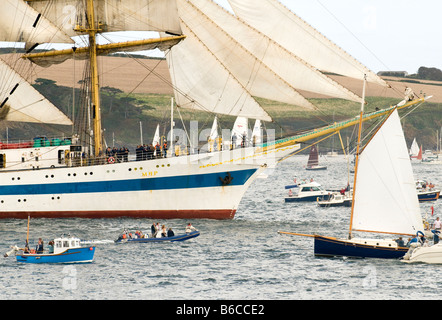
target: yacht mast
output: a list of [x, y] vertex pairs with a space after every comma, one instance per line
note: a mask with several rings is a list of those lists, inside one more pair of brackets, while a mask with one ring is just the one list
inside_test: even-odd
[[358, 136], [357, 147], [356, 155], [355, 168], [354, 181], [353, 190], [352, 201], [351, 214], [349, 230], [349, 239], [353, 238], [352, 237], [353, 218], [354, 212], [355, 196], [356, 190], [356, 186], [357, 174], [359, 158], [361, 141], [361, 137], [363, 118], [365, 100], [366, 82], [366, 75], [364, 74], [363, 90], [362, 95], [361, 109], [360, 113], [359, 122]]

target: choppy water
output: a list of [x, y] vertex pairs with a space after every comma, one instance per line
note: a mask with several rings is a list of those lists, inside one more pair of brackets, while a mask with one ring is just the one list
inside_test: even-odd
[[[6, 258], [0, 257], [0, 299], [237, 299], [410, 299], [439, 298], [442, 284], [435, 280], [440, 276], [442, 266], [421, 264], [411, 265], [392, 260], [371, 259], [315, 258], [313, 254], [313, 239], [309, 238], [278, 235], [278, 230], [312, 234], [316, 233], [333, 236], [344, 236], [348, 233], [349, 208], [319, 208], [315, 203], [299, 204], [284, 204], [285, 185], [292, 183], [292, 177], [313, 179], [327, 187], [344, 187], [347, 182], [347, 162], [341, 157], [326, 159], [327, 171], [311, 172], [303, 170], [307, 159], [304, 155], [285, 160], [265, 179], [259, 179], [250, 187], [242, 201], [234, 220], [230, 221], [197, 220], [191, 221], [201, 232], [201, 237], [182, 243], [130, 244], [117, 245], [112, 242], [123, 228], [149, 230], [153, 221], [148, 219], [35, 219], [31, 221], [31, 239], [42, 237], [46, 241], [63, 233], [71, 233], [91, 242], [97, 247], [93, 263], [82, 265], [48, 265], [18, 264], [14, 257]], [[26, 236], [26, 220], [0, 220], [0, 251], [2, 255], [14, 244], [22, 245]], [[413, 168], [417, 178], [427, 179], [442, 186], [441, 165], [415, 164]], [[434, 205], [435, 213], [442, 217], [442, 200], [431, 204], [421, 204], [423, 215]], [[158, 221], [172, 227], [178, 232], [184, 228], [187, 220]]]

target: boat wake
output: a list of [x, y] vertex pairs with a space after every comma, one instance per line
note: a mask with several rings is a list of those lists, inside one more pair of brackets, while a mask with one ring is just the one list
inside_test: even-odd
[[114, 240], [81, 240], [80, 243], [83, 244], [113, 244], [114, 242]]

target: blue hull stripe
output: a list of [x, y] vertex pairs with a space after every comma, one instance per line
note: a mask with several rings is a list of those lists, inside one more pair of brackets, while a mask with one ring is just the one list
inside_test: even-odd
[[[225, 179], [229, 172], [217, 173], [194, 175], [165, 177], [124, 180], [97, 181], [93, 182], [52, 183], [44, 183], [40, 185], [20, 185], [10, 186], [0, 185], [0, 195], [32, 195], [55, 194], [88, 193], [115, 192], [141, 191], [160, 190], [218, 187], [223, 185], [221, 179]], [[233, 171], [229, 173], [232, 179], [228, 186], [237, 186], [244, 185], [258, 169], [248, 169], [246, 170]]]

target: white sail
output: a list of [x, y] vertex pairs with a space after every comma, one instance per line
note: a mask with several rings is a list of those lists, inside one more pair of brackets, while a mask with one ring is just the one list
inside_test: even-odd
[[8, 121], [13, 121], [58, 124], [67, 125], [72, 125], [71, 120], [65, 116], [62, 112], [36, 90], [24, 79], [19, 75], [2, 60], [0, 58], [0, 119]]
[[414, 139], [411, 146], [410, 151], [410, 155], [416, 157], [419, 153], [419, 147], [417, 143], [416, 138], [414, 138]]
[[255, 124], [252, 133], [252, 137], [251, 142], [252, 140], [253, 145], [262, 143], [262, 133], [261, 122], [258, 118], [255, 122]]
[[[248, 25], [212, 1], [200, 0], [178, 0], [180, 16], [207, 46], [223, 61], [227, 61], [229, 69], [236, 74], [242, 74], [243, 84], [250, 88], [253, 95], [277, 101], [309, 107], [311, 102], [306, 103], [304, 97], [293, 97], [292, 90], [300, 90], [314, 92], [333, 97], [354, 101], [361, 103], [362, 99], [349, 90], [317, 70], [316, 68], [292, 53], [264, 34]], [[285, 86], [289, 92], [283, 95]]]
[[215, 140], [218, 136], [218, 121], [216, 115], [215, 117], [212, 126], [209, 138], [210, 140], [215, 141]]
[[315, 29], [300, 18], [277, 0], [228, 0], [235, 14], [243, 20], [269, 37], [294, 54], [323, 72], [331, 72], [358, 79], [362, 79], [363, 75], [367, 74], [367, 81], [377, 83], [384, 86], [389, 86], [386, 82], [364, 66], [342, 49], [328, 39]]
[[73, 43], [72, 39], [35, 10], [22, 0], [3, 0], [1, 4], [0, 17], [0, 41], [15, 42], [42, 43]]
[[[94, 0], [94, 9], [97, 20], [100, 24], [100, 28], [102, 32], [125, 31], [160, 31], [169, 32], [175, 34], [181, 34], [175, 0]], [[84, 25], [87, 21], [85, 15], [85, 1], [71, 0], [40, 0], [28, 2], [31, 6], [64, 31], [71, 36], [75, 36], [79, 34], [73, 29], [78, 25]]]
[[155, 146], [158, 144], [160, 144], [160, 139], [159, 128], [159, 124], [158, 124], [155, 132], [153, 140], [152, 145]]
[[231, 137], [232, 135], [232, 141], [233, 147], [240, 147], [243, 141], [247, 141], [248, 135], [248, 119], [245, 117], [237, 117], [236, 119], [233, 127]]
[[359, 158], [355, 194], [355, 198], [353, 218], [353, 230], [378, 232], [385, 233], [414, 235], [418, 230], [423, 231], [423, 224], [410, 160], [402, 128], [397, 110], [395, 110], [386, 121], [365, 148]]
[[[235, 78], [251, 95], [290, 104], [295, 104], [310, 109], [314, 109], [313, 105], [301, 95], [293, 87], [267, 66], [262, 61], [224, 30], [225, 25], [220, 26], [216, 24], [189, 1], [177, 0], [179, 12], [183, 24], [193, 33], [209, 52], [217, 58], [225, 69], [229, 71]], [[239, 24], [236, 32], [241, 33], [245, 32], [243, 24]], [[209, 4], [208, 0], [202, 3]]]
[[256, 101], [243, 85], [225, 67], [183, 23], [182, 28], [187, 38], [179, 44], [171, 48], [166, 54], [169, 69], [174, 87], [174, 92], [177, 105], [184, 108], [198, 110], [202, 110], [219, 114], [225, 114], [237, 116], [251, 117], [268, 121], [272, 121], [270, 117], [267, 113]]

